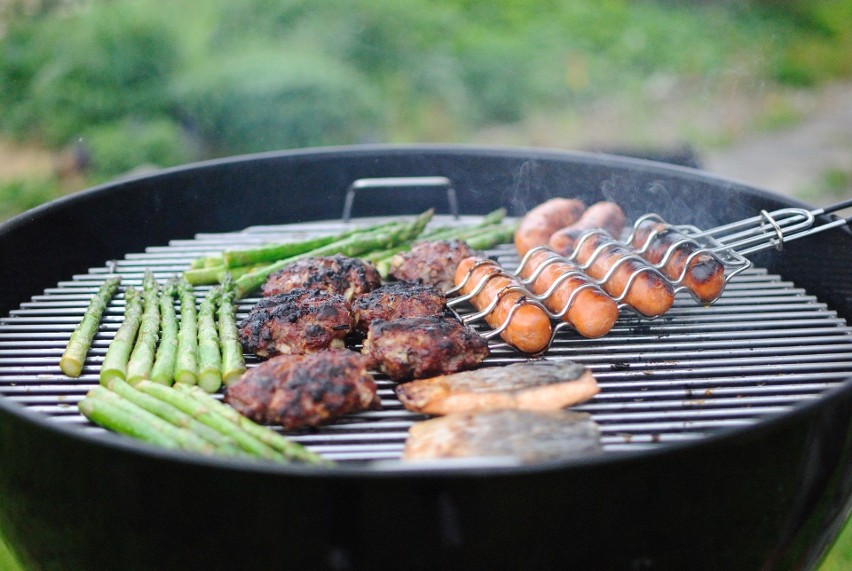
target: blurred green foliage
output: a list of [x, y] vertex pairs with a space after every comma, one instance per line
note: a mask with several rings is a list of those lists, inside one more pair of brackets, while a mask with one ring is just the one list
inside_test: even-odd
[[38, 179], [18, 179], [6, 182], [0, 181], [0, 220], [4, 220], [24, 211], [32, 208], [61, 196], [62, 192], [60, 186], [53, 177]]
[[627, 93], [640, 93], [652, 77], [693, 78], [708, 85], [732, 69], [757, 81], [807, 85], [852, 74], [852, 0], [635, 1], [621, 0], [525, 0], [200, 0], [166, 3], [143, 0], [9, 0], [0, 9], [0, 134], [58, 149], [83, 144], [88, 150], [90, 172], [96, 181], [118, 175], [139, 164], [170, 165], [218, 156], [284, 148], [371, 142], [459, 142], [476, 130]]

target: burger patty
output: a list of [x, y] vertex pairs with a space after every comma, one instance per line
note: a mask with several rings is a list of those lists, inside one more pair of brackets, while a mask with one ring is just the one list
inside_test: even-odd
[[446, 298], [442, 291], [431, 285], [407, 282], [394, 282], [378, 288], [355, 299], [352, 303], [352, 307], [355, 329], [363, 333], [367, 332], [371, 323], [380, 320], [388, 320], [411, 317], [437, 316], [443, 314], [446, 309]]
[[316, 426], [330, 422], [345, 414], [381, 408], [381, 404], [372, 375], [367, 370], [367, 358], [355, 352], [343, 349], [323, 351], [309, 355], [280, 355], [249, 369], [241, 378], [226, 389], [225, 401], [245, 416], [259, 423], [280, 425], [286, 430]]
[[341, 295], [350, 301], [359, 295], [372, 291], [381, 285], [381, 277], [375, 267], [362, 260], [337, 254], [332, 256], [306, 258], [292, 262], [270, 276], [261, 288], [263, 296], [269, 296], [287, 292], [296, 289], [318, 289]]
[[392, 259], [389, 275], [399, 280], [415, 282], [432, 285], [444, 292], [448, 291], [454, 287], [454, 276], [458, 265], [463, 259], [478, 254], [463, 241], [459, 240], [436, 240], [434, 241], [422, 241], [414, 244], [410, 250], [396, 255]]
[[363, 344], [362, 353], [370, 357], [372, 365], [387, 374], [394, 382], [456, 372], [476, 367], [489, 353], [488, 343], [477, 332], [452, 317], [437, 316], [395, 319], [387, 321], [373, 321]]
[[261, 298], [239, 325], [239, 338], [244, 349], [261, 357], [268, 357], [281, 354], [294, 354], [312, 353], [332, 347], [344, 348], [344, 338], [352, 329], [353, 324], [350, 304], [343, 296], [322, 290], [312, 290], [296, 288], [288, 292]]

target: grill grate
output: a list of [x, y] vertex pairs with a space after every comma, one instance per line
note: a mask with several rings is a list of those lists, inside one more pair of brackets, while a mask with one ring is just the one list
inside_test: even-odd
[[[709, 307], [698, 306], [686, 293], [679, 294], [672, 309], [661, 318], [649, 322], [625, 312], [608, 335], [600, 339], [584, 339], [566, 329], [558, 334], [546, 356], [550, 359], [572, 359], [591, 368], [602, 389], [593, 400], [574, 409], [590, 412], [601, 427], [606, 451], [640, 450], [700, 438], [726, 428], [747, 426], [769, 416], [780, 414], [852, 378], [852, 328], [826, 305], [793, 284], [756, 267], [735, 275], [718, 301]], [[181, 272], [193, 258], [229, 247], [256, 245], [269, 241], [292, 240], [341, 231], [342, 223], [330, 221], [295, 225], [251, 227], [241, 232], [197, 235], [193, 240], [176, 240], [164, 247], [151, 247], [62, 282], [31, 299], [0, 322], [0, 394], [36, 412], [82, 431], [100, 431], [77, 412], [76, 404], [98, 380], [98, 371], [109, 343], [123, 317], [123, 296], [114, 299], [105, 313], [81, 377], [70, 380], [59, 371], [58, 362], [70, 334], [82, 316], [91, 295], [111, 271], [122, 275], [123, 285], [140, 285], [144, 269], [151, 268], [159, 281]], [[394, 395], [394, 384], [381, 374], [376, 376], [384, 410], [351, 415], [335, 424], [310, 433], [290, 436], [328, 458], [344, 462], [398, 459], [410, 424], [426, 417], [405, 411]], [[522, 360], [526, 357], [496, 342], [485, 365], [501, 365]], [[515, 268], [520, 261], [508, 245], [489, 251], [507, 268]], [[476, 217], [435, 217], [434, 225], [469, 224]], [[237, 316], [244, 317], [257, 298], [241, 300]], [[383, 219], [360, 219], [358, 224], [375, 224]], [[208, 288], [195, 288], [199, 300]], [[249, 367], [259, 362], [249, 355]]]

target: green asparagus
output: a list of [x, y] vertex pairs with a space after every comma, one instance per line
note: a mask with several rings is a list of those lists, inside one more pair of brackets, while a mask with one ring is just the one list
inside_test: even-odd
[[290, 256], [319, 247], [323, 244], [315, 241], [319, 241], [327, 243], [345, 238], [352, 235], [386, 229], [400, 224], [397, 220], [364, 227], [356, 227], [337, 234], [305, 239], [306, 240], [280, 243], [270, 243], [251, 248], [227, 249], [218, 255], [202, 256], [191, 261], [189, 269], [216, 268], [222, 270], [251, 265], [261, 264], [265, 265]]
[[204, 256], [193, 259], [190, 263], [190, 268], [194, 269], [198, 269], [206, 267], [210, 263], [217, 265], [221, 265], [223, 262], [221, 255], [214, 255], [212, 256]]
[[[454, 229], [450, 231], [437, 234], [425, 239], [438, 240], [449, 240], [456, 239], [465, 241], [472, 249], [477, 250], [485, 249], [501, 243], [510, 242], [514, 234], [515, 226], [503, 224], [493, 224], [488, 226], [474, 226]], [[410, 243], [384, 251], [382, 256], [373, 256], [373, 262], [382, 277], [385, 278], [389, 275], [393, 259], [396, 255], [409, 250], [412, 244]]]
[[221, 359], [221, 351], [216, 322], [216, 314], [222, 291], [221, 286], [215, 286], [209, 290], [199, 307], [198, 314], [198, 373], [197, 384], [207, 392], [216, 392], [222, 385]]
[[227, 250], [223, 252], [224, 267], [233, 268], [272, 262], [316, 249], [341, 239], [340, 235], [329, 235], [300, 241], [268, 245], [252, 249], [238, 250]]
[[171, 385], [174, 381], [175, 365], [178, 346], [178, 324], [174, 304], [174, 299], [177, 292], [177, 285], [175, 280], [171, 279], [164, 284], [160, 297], [161, 338], [158, 345], [150, 377], [153, 381], [163, 384]]
[[515, 233], [516, 227], [512, 225], [501, 225], [491, 230], [477, 234], [472, 235], [465, 238], [466, 243], [474, 250], [481, 250], [493, 247], [499, 244], [511, 242]]
[[79, 377], [87, 354], [93, 339], [97, 332], [104, 311], [117, 290], [121, 280], [120, 276], [106, 279], [91, 299], [81, 321], [72, 333], [59, 363], [60, 367], [64, 374], [71, 377]]
[[332, 464], [332, 462], [279, 434], [270, 428], [257, 424], [250, 419], [244, 416], [230, 406], [221, 402], [197, 387], [177, 385], [178, 390], [190, 396], [206, 407], [212, 412], [220, 415], [239, 425], [244, 430], [279, 452], [286, 458], [290, 460], [313, 464]]
[[218, 310], [218, 322], [219, 342], [221, 347], [222, 357], [221, 370], [223, 382], [227, 385], [237, 380], [246, 371], [246, 366], [242, 348], [239, 338], [236, 319], [234, 284], [232, 278], [227, 278], [222, 286], [222, 293]]
[[435, 228], [421, 234], [412, 239], [386, 249], [372, 251], [360, 257], [366, 261], [378, 264], [388, 264], [386, 260], [399, 253], [409, 250], [416, 242], [430, 240], [442, 240], [457, 239], [464, 240], [470, 236], [477, 235], [501, 228], [501, 224], [506, 214], [506, 209], [500, 208], [485, 215], [481, 221], [474, 225], [461, 227], [455, 226]]
[[127, 381], [132, 384], [144, 379], [149, 379], [153, 365], [159, 336], [160, 321], [159, 300], [159, 286], [152, 272], [146, 271], [142, 283], [143, 291], [144, 309], [136, 341], [127, 366]]
[[377, 248], [386, 248], [398, 243], [411, 239], [420, 234], [434, 214], [434, 210], [430, 209], [417, 217], [411, 222], [397, 227], [391, 227], [374, 232], [358, 233], [339, 241], [333, 242], [323, 247], [279, 261], [244, 275], [236, 280], [236, 298], [243, 298], [261, 286], [270, 275], [292, 262], [303, 258], [341, 254], [348, 256], [356, 256]]
[[213, 445], [187, 429], [175, 426], [102, 386], [95, 386], [78, 405], [82, 414], [94, 422], [108, 429], [142, 439], [161, 446], [177, 448], [210, 454], [215, 451]]
[[177, 427], [187, 429], [211, 444], [219, 454], [234, 456], [243, 456], [247, 455], [237, 445], [235, 441], [216, 430], [200, 422], [180, 409], [171, 404], [139, 390], [118, 378], [110, 382], [109, 389], [121, 397]]
[[198, 344], [197, 333], [197, 316], [195, 295], [192, 286], [184, 280], [177, 283], [178, 294], [180, 301], [180, 319], [178, 335], [178, 346], [176, 358], [174, 378], [176, 382], [191, 385], [196, 383], [198, 374], [197, 357], [197, 348]]
[[183, 274], [184, 279], [192, 285], [210, 285], [222, 283], [227, 275], [231, 276], [235, 279], [249, 272], [265, 267], [266, 264], [259, 264], [229, 268], [220, 263], [220, 265], [195, 269], [186, 270]]
[[100, 371], [100, 382], [105, 385], [113, 378], [126, 379], [128, 360], [134, 344], [142, 315], [142, 299], [139, 290], [131, 286], [125, 289], [125, 309], [124, 318], [108, 348]]
[[123, 407], [91, 393], [78, 402], [78, 409], [84, 416], [96, 424], [112, 431], [128, 435], [165, 448], [179, 448], [177, 441], [173, 438], [146, 421], [150, 421], [151, 417], [147, 416], [140, 417], [138, 413], [134, 414]]
[[147, 381], [141, 381], [137, 388], [142, 391], [171, 404], [193, 417], [202, 423], [213, 428], [236, 441], [242, 449], [253, 455], [277, 461], [284, 461], [283, 457], [272, 448], [239, 427], [239, 425], [218, 414], [214, 413], [209, 407], [184, 393], [172, 387], [168, 387]]

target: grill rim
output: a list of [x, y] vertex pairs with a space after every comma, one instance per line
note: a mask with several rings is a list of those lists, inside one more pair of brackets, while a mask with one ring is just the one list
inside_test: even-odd
[[473, 478], [559, 472], [572, 468], [595, 467], [625, 467], [634, 462], [654, 461], [664, 462], [665, 458], [679, 456], [685, 449], [699, 453], [703, 449], [732, 446], [742, 439], [752, 440], [782, 430], [785, 426], [797, 423], [819, 413], [830, 404], [852, 407], [852, 377], [847, 377], [844, 383], [825, 391], [817, 398], [804, 401], [781, 414], [771, 415], [749, 425], [721, 428], [698, 439], [670, 443], [665, 446], [626, 451], [614, 450], [598, 456], [549, 461], [532, 464], [509, 464], [505, 462], [486, 462], [479, 466], [477, 462], [441, 462], [408, 463], [393, 461], [373, 461], [367, 464], [349, 463], [332, 467], [324, 467], [296, 464], [281, 464], [194, 454], [182, 451], [159, 448], [122, 435], [109, 432], [89, 432], [78, 427], [68, 426], [0, 395], [0, 410], [40, 429], [61, 437], [97, 445], [106, 450], [115, 448], [155, 460], [205, 466], [221, 470], [297, 476], [332, 478], [397, 477], [401, 475], [421, 473], [441, 478]]
[[[798, 411], [805, 416], [811, 414], [810, 408], [819, 406], [821, 401], [832, 398], [832, 394], [838, 389], [852, 390], [851, 376], [835, 381], [840, 386], [823, 391], [819, 395], [800, 401], [781, 414], [773, 414], [745, 424], [717, 428], [696, 439], [688, 438], [681, 441], [668, 441], [665, 446], [624, 450], [612, 449], [601, 457], [557, 460], [526, 467], [530, 472], [561, 470], [576, 466], [595, 465], [608, 465], [610, 461], [621, 461], [621, 457], [629, 457], [633, 455], [652, 455], [662, 450], [677, 454], [681, 448], [693, 448], [706, 442], [708, 446], [714, 446], [717, 439], [723, 444], [743, 432], [752, 433], [755, 427], [769, 423], [767, 430], [772, 431], [772, 422]], [[257, 470], [288, 474], [299, 473], [311, 468], [299, 465], [267, 466], [252, 461], [226, 458], [209, 458], [180, 451], [164, 450], [114, 434], [89, 431], [77, 424], [59, 422], [51, 415], [47, 415], [6, 398], [0, 393], [0, 410], [9, 409], [6, 405], [20, 408], [19, 413], [31, 421], [46, 421], [45, 428], [57, 429], [62, 433], [73, 438], [80, 437], [106, 446], [129, 445], [129, 450], [156, 458], [192, 462], [202, 459], [204, 464], [230, 468], [237, 464], [241, 470]], [[393, 472], [407, 473], [418, 469], [454, 474], [462, 473], [476, 475], [492, 474], [496, 470], [523, 471], [521, 465], [489, 462], [443, 463], [410, 465], [398, 460], [386, 460], [368, 459], [368, 462], [354, 462], [341, 464], [330, 470], [339, 470], [346, 474], [356, 473]], [[103, 277], [102, 267], [94, 267], [85, 274], [73, 276], [70, 280], [60, 281], [58, 288], [64, 283], [70, 285], [72, 294], [74, 287], [90, 288]], [[15, 321], [18, 313], [27, 313], [26, 300], [17, 309], [13, 309], [3, 320]], [[825, 307], [825, 303], [810, 292], [801, 288], [793, 288], [801, 291], [818, 306]], [[125, 258], [116, 262], [120, 265], [128, 257], [143, 259], [148, 254], [128, 252]], [[31, 297], [47, 297], [46, 291]], [[762, 268], [758, 272], [761, 276], [768, 272]], [[318, 222], [335, 222], [327, 219]], [[844, 321], [842, 317], [837, 317], [837, 321]], [[322, 468], [324, 474], [329, 468]]]
[[[215, 172], [221, 169], [243, 169], [259, 162], [272, 161], [295, 162], [304, 161], [331, 162], [343, 159], [369, 161], [377, 157], [388, 158], [428, 155], [433, 160], [456, 157], [513, 160], [522, 164], [543, 161], [563, 162], [567, 160], [586, 167], [611, 167], [627, 170], [632, 174], [665, 177], [674, 174], [686, 181], [745, 192], [761, 199], [774, 208], [782, 206], [810, 207], [805, 203], [779, 196], [767, 190], [684, 166], [659, 163], [651, 160], [606, 154], [545, 148], [454, 144], [378, 144], [371, 145], [331, 146], [264, 152], [211, 159], [128, 176], [100, 184], [70, 195], [59, 197], [0, 223], [0, 243], [9, 240], [20, 243], [30, 240], [35, 242], [35, 249], [47, 250], [50, 246], [43, 236], [31, 235], [22, 238], [15, 235], [26, 232], [42, 218], [50, 227], [75, 229], [63, 216], [63, 212], [91, 204], [97, 206], [108, 200], [118, 200], [122, 193], [134, 191], [134, 185], [144, 185], [148, 195], [164, 179], [191, 179], [200, 175], [209, 182], [201, 185], [205, 193], [192, 195], [202, 204], [191, 202], [169, 206], [177, 212], [183, 205], [196, 209], [215, 203], [215, 191], [205, 188], [216, 179]], [[104, 259], [120, 258], [129, 251], [141, 251], [148, 246], [164, 245], [173, 239], [190, 239], [197, 233], [235, 231], [252, 226], [286, 223], [280, 216], [268, 218], [263, 221], [232, 216], [226, 221], [219, 219], [211, 226], [203, 218], [192, 231], [182, 230], [182, 225], [173, 221], [165, 232], [160, 229], [163, 224], [146, 225], [144, 215], [134, 214], [136, 220], [133, 246], [112, 248], [109, 255], [97, 257], [87, 251], [77, 252], [73, 260], [60, 260], [57, 274], [68, 276], [86, 272], [88, 268], [100, 265]], [[27, 292], [44, 290], [53, 284], [43, 280], [34, 287], [22, 287], [13, 299], [0, 295], [0, 315], [4, 315], [29, 298]], [[354, 174], [342, 183], [340, 205], [347, 184], [358, 178], [367, 178], [372, 171], [369, 166], [365, 176]], [[469, 213], [470, 196], [458, 196], [461, 214]], [[519, 205], [511, 204], [508, 215], [520, 215]], [[150, 197], [154, 206], [163, 206], [156, 197]], [[92, 237], [100, 242], [104, 236], [97, 232]], [[422, 171], [434, 175], [433, 167]], [[0, 252], [0, 263], [5, 258]]]
[[[79, 487], [98, 484], [92, 471], [68, 467], [75, 480], [42, 469], [53, 453], [78, 463], [87, 460], [124, 471], [131, 485], [145, 487], [147, 477], [173, 476], [174, 472], [205, 478], [192, 496], [196, 506], [205, 505], [210, 493], [221, 494], [221, 485], [255, 484], [267, 494], [271, 507], [321, 507], [330, 518], [338, 515], [349, 542], [367, 539], [366, 551], [344, 551], [357, 565], [409, 561], [415, 564], [457, 567], [473, 560], [520, 566], [525, 555], [555, 567], [567, 562], [616, 567], [658, 562], [667, 567], [753, 565], [816, 564], [850, 512], [849, 489], [825, 489], [829, 478], [848, 477], [848, 467], [816, 463], [817, 475], [802, 467], [814, 455], [801, 441], [816, 438], [819, 452], [848, 459], [852, 386], [847, 382], [789, 411], [742, 428], [723, 429], [700, 440], [645, 451], [613, 454], [590, 463], [572, 462], [480, 472], [470, 468], [382, 472], [374, 467], [368, 475], [358, 465], [315, 473], [305, 467], [292, 471], [243, 464], [149, 449], [132, 441], [112, 442], [119, 435], [71, 433], [68, 428], [0, 397], [0, 488], [16, 500], [2, 504], [0, 520], [7, 538], [31, 561], [63, 561], [68, 569], [149, 561], [169, 565], [185, 560], [196, 563], [216, 556], [215, 564], [240, 555], [219, 551], [169, 549], [161, 540], [179, 535], [169, 520], [158, 533], [138, 536], [142, 548], [122, 542], [122, 533], [133, 532], [142, 511], [162, 515], [170, 509], [157, 497], [140, 499], [145, 507], [121, 497], [103, 496], [124, 488], [107, 480], [103, 491]], [[496, 545], [483, 541], [482, 534], [465, 527], [467, 544], [456, 550], [394, 544], [386, 534], [363, 536], [359, 518], [366, 517], [370, 530], [417, 532], [435, 540], [434, 520], [413, 518], [410, 509], [384, 504], [387, 525], [379, 526], [369, 505], [345, 502], [354, 490], [375, 499], [376, 482], [396, 500], [424, 499], [416, 514], [434, 516], [458, 508], [467, 527], [472, 511], [498, 517], [484, 528], [522, 535], [525, 540]], [[256, 558], [280, 564], [280, 546], [289, 546], [296, 563], [347, 541], [317, 524], [317, 517], [300, 522], [282, 513], [259, 512], [246, 520], [243, 507], [226, 495], [221, 502], [255, 538]], [[593, 154], [595, 163], [635, 168], [661, 176], [700, 181], [713, 188], [726, 187], [770, 204], [789, 205], [776, 195], [690, 169]], [[750, 497], [734, 474], [752, 474], [767, 467], [782, 468], [776, 477], [782, 497]], [[41, 287], [22, 286], [12, 308], [58, 282], [55, 276], [78, 275], [108, 259], [100, 255], [89, 264], [76, 257], [69, 271], [53, 267], [50, 282]], [[186, 544], [210, 545], [207, 522], [182, 518], [192, 529], [179, 528]], [[577, 507], [616, 516], [604, 526], [600, 518], [576, 524], [555, 509]], [[0, 225], [0, 243], [13, 239], [19, 229], [39, 220], [26, 217]], [[525, 158], [577, 159], [585, 154], [520, 149]], [[448, 156], [460, 151], [455, 146], [392, 147], [391, 152], [439, 151]], [[772, 461], [768, 467], [749, 456], [728, 469], [731, 446]], [[532, 487], [520, 495], [518, 484], [555, 484], [556, 504]], [[662, 506], [656, 500], [673, 498], [663, 485], [689, 495], [688, 501]], [[830, 305], [849, 321], [852, 300], [848, 296]], [[38, 210], [41, 224], [60, 215], [49, 204]], [[614, 504], [627, 509], [617, 514], [607, 507], [601, 492], [612, 492]], [[500, 508], [506, 501], [512, 513], [511, 528], [506, 528]], [[717, 527], [738, 508], [739, 526]], [[464, 153], [493, 156], [494, 150], [463, 146]], [[146, 241], [137, 250], [179, 237], [169, 228], [163, 241]], [[563, 535], [577, 538], [578, 551], [564, 549]], [[305, 151], [263, 153], [269, 157], [310, 155]], [[353, 156], [370, 158], [365, 149], [385, 149], [381, 146], [355, 148]], [[778, 272], [812, 294], [812, 288], [783, 272]], [[816, 501], [827, 502], [827, 512], [815, 513]], [[843, 431], [826, 434], [826, 428], [836, 428], [841, 413]], [[111, 192], [124, 181], [92, 189]], [[102, 523], [102, 513], [114, 515], [107, 530]], [[747, 539], [736, 533], [744, 525], [753, 531]], [[240, 165], [226, 158], [210, 162], [215, 165]], [[762, 453], [768, 444], [778, 457], [765, 458]], [[163, 481], [166, 494], [175, 492], [174, 482]], [[169, 170], [179, 176], [192, 175], [183, 167]], [[529, 525], [518, 530], [518, 517], [525, 516]], [[12, 297], [0, 291], [0, 307]], [[294, 533], [280, 523], [291, 522], [299, 529]], [[116, 507], [130, 508], [131, 514], [116, 513]], [[77, 207], [77, 196], [62, 199]], [[236, 501], [249, 495], [236, 489]], [[848, 229], [840, 236], [850, 245]], [[644, 484], [636, 490], [624, 483]]]

